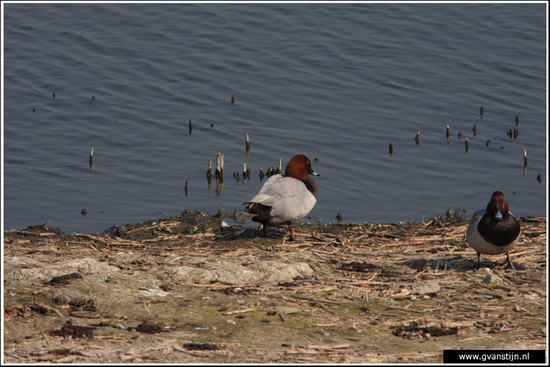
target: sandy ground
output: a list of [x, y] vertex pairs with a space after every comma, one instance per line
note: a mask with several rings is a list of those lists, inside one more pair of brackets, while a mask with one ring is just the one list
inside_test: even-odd
[[[243, 227], [223, 215], [212, 215], [188, 210], [177, 217], [112, 228], [103, 235], [67, 234], [43, 225], [4, 231], [4, 362], [11, 363], [314, 363], [441, 363], [444, 349], [546, 349], [546, 218], [521, 218], [522, 232], [521, 242], [510, 254], [516, 269], [504, 269], [505, 255], [482, 257], [482, 267], [476, 271], [476, 252], [465, 243], [466, 222], [460, 218], [436, 218], [424, 224], [378, 224], [296, 225], [297, 242], [286, 241], [286, 228], [270, 229], [270, 238], [262, 237], [260, 229]], [[232, 225], [222, 227], [222, 219]]]

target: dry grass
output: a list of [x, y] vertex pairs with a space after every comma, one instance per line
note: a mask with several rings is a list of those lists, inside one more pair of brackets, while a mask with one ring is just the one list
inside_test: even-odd
[[[296, 226], [297, 241], [288, 243], [284, 237], [262, 238], [258, 229], [239, 227], [221, 227], [220, 216], [206, 216], [198, 212], [187, 212], [175, 218], [112, 229], [108, 235], [67, 234], [42, 226], [32, 226], [22, 230], [8, 230], [4, 232], [5, 310], [5, 363], [57, 362], [98, 363], [154, 362], [207, 363], [321, 363], [440, 363], [444, 349], [545, 349], [546, 342], [546, 218], [521, 218], [522, 238], [510, 257], [518, 270], [503, 269], [505, 256], [482, 256], [483, 267], [475, 271], [476, 254], [463, 240], [467, 223], [460, 219], [447, 221], [437, 218], [425, 224], [407, 225], [346, 224], [325, 226]], [[284, 273], [295, 270], [301, 275], [273, 282], [275, 271]], [[415, 294], [415, 287], [428, 282], [437, 287], [427, 294]], [[227, 272], [234, 266], [237, 272], [256, 274], [256, 278], [236, 277]], [[257, 280], [258, 272], [264, 272], [270, 281]], [[188, 269], [184, 277], [177, 269]]]

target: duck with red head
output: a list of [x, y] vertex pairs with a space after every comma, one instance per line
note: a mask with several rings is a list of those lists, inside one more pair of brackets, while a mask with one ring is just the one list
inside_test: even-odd
[[290, 240], [294, 241], [294, 232], [292, 227], [292, 223], [308, 214], [312, 209], [316, 202], [318, 194], [317, 187], [313, 179], [307, 175], [320, 176], [311, 167], [310, 161], [305, 155], [295, 155], [288, 163], [285, 170], [285, 175], [277, 174], [271, 176], [265, 183], [257, 195], [253, 198], [242, 205], [247, 205], [242, 215], [243, 217], [263, 224], [263, 234], [267, 235], [267, 226], [274, 226], [282, 224], [288, 224], [290, 235]]
[[507, 263], [513, 268], [512, 264], [509, 257], [509, 253], [515, 246], [518, 241], [521, 232], [521, 228], [519, 223], [509, 211], [509, 207], [504, 198], [504, 194], [500, 191], [495, 191], [486, 209], [482, 209], [475, 212], [468, 227], [466, 236], [468, 244], [477, 251], [478, 262], [477, 266], [479, 269], [480, 263], [480, 254], [487, 254], [493, 255], [506, 253], [507, 257]]

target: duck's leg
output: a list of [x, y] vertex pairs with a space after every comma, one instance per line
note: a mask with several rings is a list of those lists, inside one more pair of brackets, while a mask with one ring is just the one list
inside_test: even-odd
[[510, 259], [509, 254], [510, 253], [506, 253], [507, 257], [507, 260], [504, 265], [508, 265], [512, 268], [510, 269], [516, 270], [516, 269]]
[[477, 252], [477, 261], [478, 259], [476, 269], [477, 270], [479, 269], [481, 265], [480, 261], [480, 257], [481, 253], [479, 252]]
[[293, 227], [292, 226], [292, 222], [288, 222], [288, 226], [290, 234], [289, 241], [293, 241], [295, 240], [294, 235]]
[[263, 235], [265, 237], [267, 237], [267, 225], [264, 224], [262, 227]]

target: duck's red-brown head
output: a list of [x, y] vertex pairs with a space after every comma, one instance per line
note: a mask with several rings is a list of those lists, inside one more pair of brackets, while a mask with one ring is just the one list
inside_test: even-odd
[[509, 212], [509, 207], [507, 203], [504, 198], [504, 194], [500, 191], [495, 191], [492, 195], [491, 201], [488, 204], [486, 210], [487, 213], [495, 216], [495, 219], [501, 220], [503, 215], [504, 214]]
[[310, 160], [304, 155], [295, 155], [288, 163], [285, 170], [285, 176], [292, 177], [299, 180], [304, 181], [306, 180], [308, 174], [319, 176], [319, 174], [314, 171], [311, 167]]

